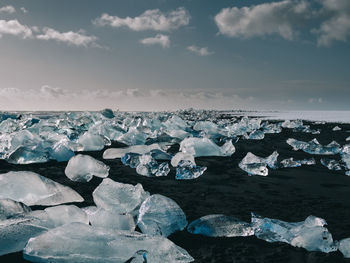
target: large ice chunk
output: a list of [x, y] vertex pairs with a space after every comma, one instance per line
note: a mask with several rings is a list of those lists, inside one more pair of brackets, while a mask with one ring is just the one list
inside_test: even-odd
[[311, 154], [324, 155], [333, 155], [338, 153], [342, 150], [340, 146], [337, 142], [333, 141], [327, 145], [324, 146], [320, 144], [317, 140], [318, 139], [313, 139], [312, 141], [308, 142], [299, 141], [295, 139], [291, 138], [290, 137], [287, 141], [288, 144], [293, 147], [293, 150], [302, 150], [307, 153]]
[[334, 242], [332, 236], [324, 226], [327, 223], [324, 219], [312, 216], [307, 217], [304, 221], [291, 223], [275, 219], [263, 218], [252, 213], [252, 224], [256, 236], [260, 239], [270, 242], [284, 242], [296, 247], [302, 247], [309, 251], [320, 251], [328, 253], [337, 250], [337, 242]]
[[30, 207], [29, 207], [24, 204], [20, 202], [17, 202], [13, 200], [9, 199], [0, 199], [0, 221], [3, 220], [7, 219], [19, 214], [26, 213], [30, 212], [31, 211]]
[[330, 170], [342, 170], [341, 164], [336, 160], [332, 159], [325, 158], [321, 158], [320, 162], [321, 162], [322, 165], [326, 167]]
[[177, 246], [169, 240], [163, 237], [145, 235], [137, 232], [121, 231], [116, 231], [100, 228], [78, 223], [74, 223], [53, 229], [37, 237], [30, 239], [23, 252], [25, 259], [35, 262], [86, 263], [123, 263], [134, 257], [135, 253], [141, 250], [145, 251], [145, 255], [147, 258], [147, 262], [157, 263], [170, 262], [177, 262], [181, 263], [190, 262], [194, 260], [185, 250]]
[[187, 224], [186, 216], [182, 210], [175, 201], [167, 197], [157, 194], [155, 194], [147, 198], [142, 204], [139, 210], [139, 214], [137, 224], [143, 233], [151, 235], [160, 235], [166, 237], [175, 232], [183, 230]]
[[221, 214], [214, 214], [212, 215], [207, 215], [200, 218], [190, 223], [187, 228], [188, 232], [195, 234], [199, 234], [212, 237], [228, 237], [249, 236], [254, 235], [254, 231], [250, 224], [251, 223], [244, 222], [232, 216], [228, 216]]
[[247, 154], [241, 161], [239, 164], [240, 168], [248, 173], [248, 175], [254, 175], [267, 176], [268, 174], [268, 170], [267, 166], [271, 168], [276, 169], [277, 167], [277, 158], [279, 154], [275, 150], [271, 155], [265, 158], [260, 157], [253, 154], [254, 153], [248, 152]]
[[200, 176], [206, 171], [207, 167], [198, 166], [194, 165], [191, 161], [187, 160], [181, 160], [178, 164], [177, 168], [176, 169], [176, 179], [181, 180], [185, 180], [198, 178]]
[[343, 254], [345, 258], [350, 258], [350, 238], [348, 238], [340, 240], [339, 245], [339, 251]]
[[99, 161], [88, 155], [84, 155], [78, 154], [70, 159], [65, 169], [65, 173], [67, 177], [73, 181], [83, 182], [87, 182], [91, 180], [95, 176], [103, 178], [107, 177], [109, 173], [109, 166], [105, 165], [103, 162]]
[[180, 161], [188, 161], [192, 163], [194, 165], [196, 165], [195, 161], [194, 156], [193, 154], [189, 153], [178, 152], [175, 156], [173, 156], [171, 160], [171, 164], [173, 167], [177, 167]]
[[76, 192], [67, 186], [64, 186], [49, 179], [32, 172], [9, 172], [4, 174], [0, 174], [0, 198], [8, 198], [25, 204], [30, 206], [33, 205], [54, 205], [71, 202], [81, 202], [85, 200]]
[[294, 160], [294, 159], [292, 156], [291, 158], [285, 159], [280, 162], [281, 167], [285, 168], [296, 167], [300, 167], [302, 165], [315, 165], [316, 163], [315, 159], [314, 158], [301, 160]]
[[129, 184], [125, 184], [114, 181], [106, 177], [102, 182], [93, 192], [93, 197], [94, 201], [97, 206], [106, 210], [112, 210], [119, 213], [129, 213], [139, 208], [141, 204], [150, 194], [144, 190], [141, 184], [137, 184], [136, 186]]
[[98, 151], [103, 149], [105, 145], [105, 142], [104, 137], [86, 132], [79, 138], [78, 143], [82, 145], [84, 151]]
[[162, 152], [162, 149], [159, 144], [155, 143], [154, 144], [148, 145], [136, 145], [124, 148], [110, 148], [105, 150], [103, 154], [103, 158], [106, 159], [111, 159], [122, 158], [125, 154], [130, 153], [145, 154], [150, 152], [153, 150], [161, 150]]
[[197, 138], [191, 137], [193, 138], [187, 138], [183, 140], [180, 144], [180, 151], [194, 155], [195, 157], [204, 156], [230, 156], [235, 152], [235, 148], [233, 145], [231, 140], [227, 141], [224, 145], [220, 147], [211, 140], [207, 138]]

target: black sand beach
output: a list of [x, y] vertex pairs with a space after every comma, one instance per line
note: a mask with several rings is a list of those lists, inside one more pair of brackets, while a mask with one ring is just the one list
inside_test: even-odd
[[[278, 161], [291, 157], [298, 159], [311, 158], [309, 154], [299, 151], [295, 152], [285, 141], [290, 138], [306, 141], [317, 138], [322, 145], [335, 140], [342, 145], [346, 144], [345, 138], [350, 136], [350, 124], [337, 124], [343, 129], [339, 131], [331, 131], [336, 124], [323, 124], [325, 125], [312, 125], [312, 128], [321, 128], [321, 134], [317, 135], [308, 134], [285, 129], [279, 134], [266, 134], [265, 139], [260, 141], [240, 140], [235, 145], [236, 151], [232, 157], [204, 157], [196, 159], [197, 164], [208, 167], [207, 171], [198, 179], [186, 181], [176, 181], [174, 168], [168, 177], [150, 178], [137, 175], [134, 169], [123, 166], [119, 159], [113, 160], [102, 160], [102, 151], [85, 153], [105, 162], [111, 168], [109, 177], [115, 181], [134, 184], [141, 183], [146, 191], [152, 194], [158, 193], [174, 199], [185, 212], [189, 222], [202, 216], [210, 214], [220, 214], [232, 215], [246, 221], [250, 221], [250, 213], [254, 212], [262, 216], [291, 222], [304, 220], [307, 216], [312, 215], [323, 218], [327, 221], [329, 230], [336, 241], [350, 236], [350, 177], [346, 176], [344, 171], [331, 171], [320, 164], [320, 156], [313, 156], [316, 160], [316, 165], [274, 170], [270, 169], [268, 177], [249, 176], [237, 166], [239, 162], [249, 151], [261, 157], [270, 155], [276, 149], [280, 155]], [[211, 238], [190, 234], [186, 231], [174, 233], [169, 238], [174, 242], [185, 249], [195, 258], [195, 262], [229, 262], [244, 263], [248, 262], [319, 263], [350, 262], [350, 258], [346, 260], [340, 252], [329, 253], [309, 252], [304, 249], [296, 248], [284, 243], [270, 243], [260, 240], [255, 237], [235, 238]], [[84, 197], [85, 202], [76, 204], [80, 207], [93, 205], [92, 192], [102, 180], [96, 177], [88, 183], [78, 183], [70, 181], [63, 173], [67, 162], [60, 163], [53, 161], [43, 164], [19, 165], [13, 165], [0, 160], [0, 173], [5, 173], [9, 171], [33, 171], [68, 186], [72, 187]], [[20, 252], [0, 257], [0, 262], [5, 263], [26, 262]], [[122, 146], [115, 142], [111, 147]], [[339, 155], [329, 157], [337, 159]], [[43, 207], [31, 207], [35, 209]]]

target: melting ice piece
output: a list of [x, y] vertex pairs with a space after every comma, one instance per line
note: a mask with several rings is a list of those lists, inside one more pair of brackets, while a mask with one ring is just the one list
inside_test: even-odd
[[333, 131], [338, 131], [342, 130], [339, 126], [335, 126], [332, 130]]
[[25, 204], [29, 206], [36, 205], [54, 205], [71, 202], [81, 202], [85, 200], [76, 192], [67, 186], [64, 186], [49, 179], [32, 172], [9, 172], [5, 174], [0, 174], [0, 198], [8, 198]]
[[147, 263], [147, 255], [149, 253], [145, 250], [140, 250], [136, 252], [132, 258], [131, 258], [127, 261], [125, 262], [136, 263]]
[[142, 204], [139, 210], [139, 214], [137, 222], [138, 226], [144, 234], [153, 235], [160, 235], [166, 237], [175, 232], [183, 230], [187, 224], [186, 216], [182, 210], [175, 201], [167, 197], [158, 194], [154, 194], [147, 198]]
[[206, 171], [207, 167], [198, 166], [194, 165], [191, 161], [187, 160], [181, 160], [178, 164], [177, 168], [176, 169], [176, 179], [179, 180], [185, 180], [198, 178], [200, 176]]
[[281, 133], [282, 131], [281, 124], [283, 123], [271, 123], [265, 122], [261, 124], [261, 127], [264, 133], [266, 134], [270, 134]]
[[9, 199], [0, 199], [0, 221], [3, 220], [7, 219], [19, 214], [27, 213], [31, 211], [30, 207], [29, 207], [24, 204], [20, 202], [17, 202], [13, 200]]
[[231, 140], [227, 141], [224, 145], [220, 147], [217, 145], [211, 140], [207, 138], [197, 138], [191, 137], [193, 138], [187, 138], [183, 140], [180, 144], [180, 151], [194, 155], [195, 157], [204, 156], [230, 156], [235, 152], [235, 148], [233, 145]]
[[264, 139], [264, 132], [260, 130], [256, 130], [252, 132], [251, 132], [247, 138], [247, 139], [256, 140], [260, 140]]
[[79, 137], [78, 143], [82, 145], [84, 151], [98, 151], [103, 149], [105, 145], [105, 141], [103, 137], [99, 135], [92, 134], [88, 132]]
[[195, 160], [193, 154], [188, 153], [178, 152], [171, 160], [171, 164], [173, 167], [177, 167], [180, 161], [188, 161], [192, 163], [194, 165], [196, 165]]
[[346, 141], [350, 141], [350, 136], [346, 138]]
[[302, 120], [286, 120], [280, 125], [284, 128], [296, 128], [303, 127], [303, 123]]
[[90, 222], [92, 226], [99, 227], [116, 230], [123, 230], [134, 231], [135, 229], [135, 222], [133, 216], [129, 214], [120, 214], [114, 211], [108, 211], [101, 208], [98, 208], [94, 206], [90, 206], [92, 207], [86, 207], [86, 208], [82, 210], [85, 211], [88, 216]]
[[[349, 170], [350, 170], [350, 144], [346, 144], [348, 145], [344, 145], [341, 152], [340, 153], [342, 160], [345, 165], [346, 169]], [[348, 172], [350, 173], [349, 171]]]
[[75, 206], [71, 205], [72, 206], [61, 206], [51, 207], [44, 210], [38, 210], [17, 216], [7, 220], [1, 221], [0, 226], [0, 255], [2, 255], [19, 251], [23, 249], [29, 239], [47, 231], [48, 229], [57, 227], [67, 223], [78, 222], [88, 224], [87, 215], [82, 210]]
[[58, 262], [62, 263], [79, 262], [110, 263], [123, 263], [132, 258], [137, 251], [143, 250], [148, 251], [147, 256], [147, 261], [152, 263], [173, 262], [186, 263], [195, 260], [185, 250], [177, 246], [169, 240], [163, 237], [145, 235], [137, 232], [123, 231], [115, 231], [107, 229], [99, 228], [79, 223], [74, 223], [62, 226], [51, 230], [37, 237], [30, 239], [23, 252], [25, 259], [35, 262]]
[[144, 190], [141, 184], [134, 186], [130, 184], [125, 184], [116, 182], [106, 177], [102, 182], [93, 192], [93, 197], [94, 201], [97, 206], [106, 210], [112, 210], [119, 213], [129, 213], [139, 208], [141, 204], [150, 194]]
[[167, 176], [170, 171], [170, 169], [168, 163], [163, 163], [159, 165], [158, 166], [158, 162], [154, 159], [152, 157], [150, 154], [145, 154], [137, 157], [139, 161], [137, 166], [136, 167], [136, 172], [141, 175], [150, 177], [153, 176]]
[[327, 253], [337, 250], [337, 242], [334, 242], [332, 236], [324, 226], [327, 223], [324, 219], [312, 216], [307, 217], [304, 221], [291, 223], [275, 219], [263, 218], [252, 213], [252, 225], [254, 229], [255, 235], [257, 238], [270, 242], [284, 242], [296, 247], [302, 247], [309, 251], [321, 251]]
[[54, 145], [53, 146], [49, 151], [50, 157], [50, 159], [53, 159], [59, 162], [67, 161], [75, 155], [73, 151], [68, 147], [62, 143], [59, 142]]
[[154, 144], [148, 145], [136, 145], [124, 148], [110, 148], [105, 150], [103, 154], [103, 158], [106, 159], [111, 159], [122, 158], [125, 154], [129, 153], [144, 154], [151, 152], [153, 150], [158, 150], [162, 151], [162, 149], [159, 144], [155, 143]]
[[268, 171], [267, 166], [271, 168], [276, 169], [277, 167], [277, 158], [279, 154], [275, 150], [271, 155], [265, 158], [260, 157], [253, 154], [254, 153], [248, 152], [247, 154], [241, 161], [239, 164], [239, 167], [250, 175], [255, 175], [266, 176], [268, 175]]
[[102, 162], [97, 160], [92, 157], [88, 155], [84, 155], [78, 154], [70, 159], [65, 169], [65, 173], [67, 177], [73, 181], [83, 182], [87, 182], [91, 180], [95, 176], [103, 178], [108, 177], [109, 171], [110, 168]]
[[299, 167], [301, 166], [301, 162], [293, 159], [293, 157], [287, 159], [285, 159], [280, 162], [280, 165], [284, 168]]
[[101, 113], [104, 117], [109, 118], [111, 119], [115, 117], [115, 116], [112, 110], [107, 108], [105, 110], [104, 108], [101, 112]]
[[321, 158], [320, 162], [321, 162], [322, 165], [326, 167], [330, 170], [342, 170], [342, 168], [339, 162], [333, 159]]
[[130, 127], [127, 133], [124, 134], [118, 138], [118, 141], [123, 143], [127, 145], [141, 145], [145, 144], [148, 134], [142, 131], [141, 131], [135, 127]]
[[347, 239], [340, 240], [339, 245], [339, 251], [343, 254], [345, 258], [350, 258], [350, 238], [345, 238]]
[[17, 148], [12, 152], [11, 152], [6, 160], [10, 163], [17, 164], [23, 164], [40, 163], [44, 163], [49, 161], [49, 153], [41, 147], [39, 146], [34, 145], [32, 146], [21, 146]]
[[228, 216], [221, 214], [214, 214], [212, 215], [207, 215], [200, 218], [190, 223], [187, 228], [188, 232], [195, 234], [200, 234], [205, 236], [216, 237], [228, 237], [249, 236], [254, 235], [254, 231], [250, 224], [242, 221], [232, 216]]
[[341, 149], [340, 145], [337, 142], [333, 141], [327, 145], [325, 146], [321, 145], [317, 140], [318, 139], [313, 139], [312, 141], [308, 142], [299, 141], [292, 138], [289, 138], [287, 141], [288, 144], [293, 147], [293, 150], [302, 150], [307, 153], [311, 154], [324, 155], [333, 155], [339, 153]]

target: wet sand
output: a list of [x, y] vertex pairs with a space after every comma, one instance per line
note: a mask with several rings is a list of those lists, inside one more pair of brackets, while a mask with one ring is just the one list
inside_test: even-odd
[[[350, 136], [350, 124], [337, 124], [343, 131], [331, 131], [336, 124], [326, 124], [324, 125], [312, 125], [312, 128], [321, 128], [321, 134], [317, 135], [307, 134], [284, 129], [281, 134], [267, 134], [263, 141], [241, 140], [236, 143], [236, 153], [230, 157], [204, 157], [196, 159], [197, 164], [208, 167], [207, 171], [197, 180], [181, 181], [174, 180], [176, 170], [172, 168], [168, 177], [154, 178], [149, 178], [137, 175], [134, 169], [123, 166], [120, 160], [102, 160], [103, 151], [86, 153], [104, 162], [111, 167], [109, 178], [119, 182], [135, 184], [140, 182], [146, 190], [153, 194], [158, 193], [171, 198], [177, 202], [186, 214], [189, 222], [205, 215], [221, 213], [235, 216], [246, 221], [250, 221], [250, 213], [254, 212], [262, 216], [288, 221], [301, 221], [310, 215], [321, 217], [327, 221], [329, 230], [336, 241], [350, 236], [350, 177], [346, 176], [344, 171], [331, 171], [321, 165], [319, 161], [322, 156], [313, 156], [316, 160], [316, 165], [274, 170], [269, 169], [268, 177], [249, 176], [238, 167], [238, 163], [249, 151], [262, 157], [270, 155], [276, 149], [280, 155], [278, 160], [293, 157], [298, 160], [312, 157], [312, 155], [299, 151], [295, 152], [285, 141], [289, 138], [308, 141], [316, 137], [322, 145], [335, 140], [342, 145], [346, 144], [345, 138]], [[174, 233], [169, 238], [174, 242], [185, 249], [195, 258], [195, 262], [235, 262], [239, 263], [254, 262], [281, 262], [285, 263], [318, 262], [350, 262], [350, 258], [345, 260], [340, 252], [329, 253], [311, 252], [282, 243], [269, 243], [253, 237], [231, 238], [212, 238], [190, 234], [186, 231]], [[11, 171], [33, 171], [68, 186], [72, 187], [84, 197], [85, 202], [76, 204], [80, 207], [93, 205], [92, 192], [102, 180], [96, 177], [88, 183], [78, 183], [70, 181], [64, 174], [66, 162], [59, 163], [54, 161], [45, 164], [13, 165], [0, 160], [0, 173]], [[0, 257], [0, 262], [26, 262], [20, 252]], [[329, 158], [339, 159], [339, 155], [334, 155]], [[121, 146], [117, 142], [112, 147]], [[32, 209], [40, 209], [44, 207], [32, 207]], [[172, 150], [177, 150], [175, 145]]]

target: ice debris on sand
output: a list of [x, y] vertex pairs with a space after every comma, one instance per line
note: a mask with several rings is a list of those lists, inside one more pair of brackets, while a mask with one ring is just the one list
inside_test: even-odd
[[176, 170], [176, 177], [174, 177], [178, 180], [186, 180], [195, 179], [202, 175], [205, 171], [206, 171], [207, 167], [198, 166], [194, 165], [191, 161], [187, 160], [181, 160], [178, 164]]
[[31, 172], [26, 172], [9, 172], [4, 174], [0, 174], [0, 198], [8, 198], [25, 204], [29, 206], [36, 205], [42, 205], [46, 206], [72, 202], [82, 202], [84, 200], [79, 194], [69, 187], [60, 184], [38, 174]]
[[101, 183], [94, 191], [93, 196], [94, 201], [98, 208], [102, 208], [106, 210], [111, 210], [117, 212], [121, 214], [126, 213], [130, 213], [139, 208], [144, 200], [149, 197], [149, 193], [144, 190], [141, 184], [133, 185], [116, 182], [106, 177]]
[[228, 216], [220, 214], [215, 214], [211, 215], [207, 215], [200, 218], [190, 223], [187, 228], [187, 231], [193, 234], [200, 234], [205, 236], [214, 237], [230, 237], [249, 236], [254, 235], [254, 231], [250, 224], [251, 223], [244, 222], [232, 216]]
[[150, 152], [153, 150], [158, 150], [163, 151], [162, 147], [157, 143], [153, 143], [155, 144], [147, 145], [137, 145], [131, 146], [124, 148], [110, 148], [104, 151], [103, 156], [104, 159], [111, 159], [122, 158], [125, 154], [130, 153], [134, 153], [142, 155]]
[[267, 176], [268, 174], [268, 167], [275, 169], [277, 168], [277, 159], [279, 154], [275, 150], [271, 155], [265, 158], [264, 158], [257, 156], [250, 152], [248, 152], [246, 156], [243, 158], [239, 164], [240, 168], [248, 173], [248, 175], [254, 175]]
[[146, 256], [148, 262], [160, 263], [165, 262], [177, 262], [181, 263], [192, 262], [194, 259], [183, 249], [177, 246], [169, 240], [160, 236], [150, 236], [136, 232], [126, 231], [116, 231], [108, 229], [98, 228], [84, 224], [78, 223], [73, 223], [50, 230], [39, 236], [30, 239], [23, 251], [25, 259], [35, 262], [56, 262], [65, 263], [76, 262], [80, 263], [84, 262], [99, 263], [123, 263], [134, 257], [136, 252], [142, 250], [147, 251]]
[[283, 168], [300, 167], [302, 165], [315, 165], [316, 163], [315, 159], [314, 158], [301, 160], [294, 160], [294, 159], [292, 156], [291, 158], [285, 159], [280, 162], [280, 166]]
[[184, 153], [188, 153], [193, 155], [194, 157], [207, 156], [230, 156], [235, 152], [235, 148], [231, 140], [228, 140], [225, 144], [220, 147], [211, 140], [207, 138], [197, 138], [191, 137], [193, 138], [187, 138], [183, 140], [180, 144], [180, 151]]
[[78, 154], [70, 159], [65, 169], [65, 173], [67, 177], [73, 181], [82, 182], [88, 182], [95, 176], [103, 178], [107, 177], [109, 173], [109, 167], [102, 162], [97, 160], [91, 156], [87, 155]]
[[254, 228], [255, 236], [268, 242], [284, 242], [296, 247], [302, 247], [309, 251], [319, 251], [327, 253], [335, 251], [338, 249], [338, 244], [333, 240], [332, 236], [324, 226], [327, 223], [324, 219], [313, 216], [307, 217], [304, 221], [291, 223], [275, 219], [264, 218], [252, 213], [252, 227]]
[[321, 162], [322, 165], [326, 167], [330, 170], [338, 170], [336, 171], [342, 170], [342, 166], [341, 166], [340, 162], [337, 161], [337, 160], [325, 158], [321, 158], [320, 162]]
[[337, 154], [341, 151], [341, 147], [337, 142], [333, 141], [327, 145], [324, 146], [320, 144], [317, 140], [318, 139], [312, 139], [314, 140], [308, 142], [300, 141], [297, 140], [292, 138], [289, 138], [286, 143], [293, 147], [293, 150], [297, 151], [298, 150], [302, 150], [307, 153], [311, 154], [320, 155], [333, 155]]
[[154, 194], [147, 198], [142, 204], [140, 208], [137, 223], [138, 227], [141, 229], [142, 233], [150, 235], [160, 235], [166, 237], [175, 232], [183, 230], [186, 226], [187, 222], [185, 214], [176, 202], [169, 198], [158, 194]]

